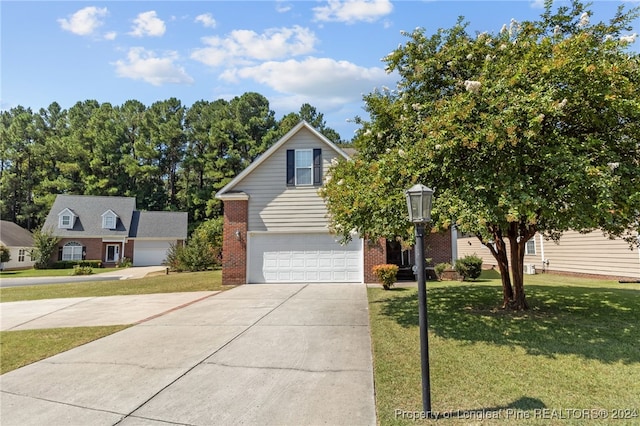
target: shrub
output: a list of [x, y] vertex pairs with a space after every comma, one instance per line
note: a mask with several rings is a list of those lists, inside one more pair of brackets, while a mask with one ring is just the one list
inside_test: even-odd
[[200, 271], [219, 266], [221, 262], [222, 235], [223, 221], [221, 218], [206, 221], [199, 225], [192, 233], [186, 245], [187, 246], [172, 245], [167, 253], [166, 264], [172, 271]]
[[127, 268], [132, 266], [132, 260], [126, 257], [122, 257], [118, 262], [116, 266], [119, 268]]
[[31, 253], [31, 256], [35, 263], [34, 266], [35, 269], [46, 269], [50, 264], [52, 255], [57, 248], [57, 245], [60, 240], [53, 235], [53, 231], [51, 229], [47, 230], [42, 229], [34, 232], [33, 234], [34, 248]]
[[0, 245], [0, 263], [5, 263], [10, 261], [11, 260], [10, 251], [6, 246], [2, 245]]
[[69, 269], [74, 268], [77, 266], [82, 267], [99, 268], [103, 267], [102, 261], [98, 260], [81, 260], [83, 261], [75, 260], [71, 260], [67, 261], [60, 261], [54, 262], [51, 266], [52, 269]]
[[453, 266], [452, 265], [446, 262], [442, 262], [444, 263], [439, 263], [435, 265], [434, 269], [436, 273], [439, 280], [441, 280], [442, 275], [445, 270], [449, 269]]
[[461, 276], [463, 280], [469, 280], [467, 279], [476, 280], [481, 274], [483, 260], [476, 255], [468, 255], [460, 259], [456, 260], [455, 265], [455, 269], [457, 273]]
[[388, 264], [379, 264], [381, 265], [376, 265], [371, 269], [377, 278], [382, 284], [384, 289], [387, 290], [396, 282], [397, 277], [397, 273], [399, 269], [398, 265]]
[[79, 265], [75, 265], [73, 270], [72, 275], [90, 275], [94, 272], [90, 266], [82, 266], [78, 264]]

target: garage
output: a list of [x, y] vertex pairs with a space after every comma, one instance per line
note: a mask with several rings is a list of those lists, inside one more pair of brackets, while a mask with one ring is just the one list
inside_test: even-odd
[[167, 250], [170, 248], [170, 241], [144, 241], [136, 240], [134, 244], [133, 266], [156, 266], [161, 265], [166, 259]]
[[346, 245], [340, 245], [331, 234], [298, 234], [250, 233], [248, 244], [248, 283], [320, 282], [363, 282], [363, 274], [362, 239], [355, 239]]

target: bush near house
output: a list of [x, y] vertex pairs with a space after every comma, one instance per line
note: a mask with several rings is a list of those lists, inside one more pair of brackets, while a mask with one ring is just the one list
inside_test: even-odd
[[77, 267], [103, 268], [102, 261], [98, 260], [85, 260], [81, 261], [75, 260], [70, 261], [59, 261], [55, 262], [51, 265], [51, 269], [71, 269]]
[[468, 255], [460, 259], [456, 260], [454, 268], [458, 274], [462, 277], [463, 281], [470, 280], [468, 279], [475, 280], [480, 277], [482, 270], [482, 266], [483, 260], [479, 257], [475, 255]]
[[375, 265], [372, 269], [373, 273], [382, 284], [384, 289], [387, 290], [395, 283], [397, 279], [397, 275], [399, 268], [397, 265], [391, 264], [381, 264]]

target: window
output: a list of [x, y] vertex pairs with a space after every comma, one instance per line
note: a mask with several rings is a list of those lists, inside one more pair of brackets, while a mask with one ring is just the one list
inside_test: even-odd
[[111, 215], [105, 215], [103, 218], [103, 228], [108, 229], [114, 229], [115, 227], [115, 217]]
[[302, 149], [298, 150], [287, 150], [287, 186], [297, 186], [320, 185], [322, 182], [322, 172], [321, 149]]
[[76, 242], [69, 242], [64, 245], [62, 249], [62, 260], [82, 260], [82, 253], [83, 249], [82, 245]]
[[74, 225], [75, 214], [70, 210], [70, 209], [66, 208], [58, 214], [59, 218], [59, 228], [66, 229], [72, 229]]
[[536, 253], [535, 237], [532, 238], [526, 242], [525, 249], [525, 255], [535, 255]]
[[18, 262], [24, 262], [25, 260], [25, 256], [26, 250], [24, 249], [20, 249], [18, 253]]
[[312, 150], [295, 150], [295, 181], [296, 185], [312, 185]]

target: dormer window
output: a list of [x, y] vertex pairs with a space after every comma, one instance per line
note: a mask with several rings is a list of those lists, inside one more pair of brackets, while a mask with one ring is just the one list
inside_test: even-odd
[[59, 214], [59, 228], [64, 229], [73, 229], [75, 218], [78, 216], [74, 212], [67, 208], [66, 208], [61, 212]]
[[102, 214], [102, 228], [105, 229], [109, 229], [111, 230], [116, 229], [116, 224], [118, 216], [111, 210], [107, 210], [106, 212]]

